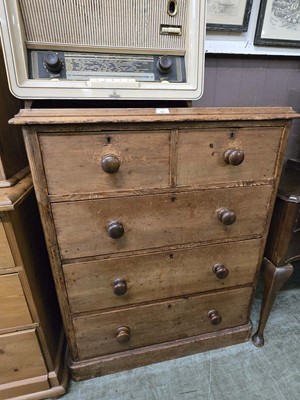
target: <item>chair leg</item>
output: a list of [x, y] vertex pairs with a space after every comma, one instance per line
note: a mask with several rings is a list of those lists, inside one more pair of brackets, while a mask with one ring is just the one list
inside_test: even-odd
[[293, 267], [291, 264], [287, 264], [281, 267], [277, 267], [271, 262], [267, 259], [265, 257], [263, 262], [264, 272], [264, 290], [262, 303], [259, 324], [257, 332], [253, 335], [252, 340], [254, 345], [261, 348], [264, 344], [264, 330], [272, 308], [278, 293], [284, 284], [293, 273]]

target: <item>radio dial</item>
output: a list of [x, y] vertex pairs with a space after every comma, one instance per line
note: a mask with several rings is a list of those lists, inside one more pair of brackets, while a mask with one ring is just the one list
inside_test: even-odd
[[63, 65], [62, 61], [59, 57], [57, 53], [53, 52], [47, 52], [44, 59], [46, 67], [50, 72], [55, 73], [60, 73], [62, 69]]
[[158, 69], [159, 69], [161, 73], [166, 73], [171, 69], [173, 62], [172, 64], [172, 59], [168, 56], [163, 56], [159, 58], [158, 63]]

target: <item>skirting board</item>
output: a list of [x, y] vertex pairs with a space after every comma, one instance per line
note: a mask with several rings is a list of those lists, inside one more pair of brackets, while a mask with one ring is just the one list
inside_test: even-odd
[[74, 362], [69, 359], [69, 367], [72, 378], [76, 381], [80, 381], [93, 378], [99, 376], [115, 373], [159, 362], [165, 361], [219, 348], [228, 346], [248, 341], [250, 338], [252, 327], [251, 321], [248, 324], [207, 334], [187, 338], [145, 347], [111, 355], [91, 359], [79, 362]]

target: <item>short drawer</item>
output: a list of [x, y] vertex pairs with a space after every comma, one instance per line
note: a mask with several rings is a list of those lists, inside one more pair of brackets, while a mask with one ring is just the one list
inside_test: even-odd
[[154, 344], [198, 335], [245, 324], [248, 320], [248, 312], [251, 298], [252, 288], [245, 288], [241, 289], [235, 289], [217, 293], [190, 297], [149, 305], [140, 306], [89, 316], [73, 319], [78, 351], [80, 359], [84, 359], [141, 347]]
[[14, 262], [9, 244], [5, 233], [3, 224], [0, 218], [0, 274], [4, 272], [6, 268], [7, 269], [15, 267], [15, 263]]
[[9, 275], [0, 275], [0, 330], [13, 328], [20, 327], [24, 325], [32, 324], [32, 319], [27, 305], [25, 297], [19, 278], [18, 274], [11, 274]]
[[[272, 186], [265, 185], [254, 187], [241, 187], [172, 194], [139, 196], [60, 203], [51, 204], [62, 259], [68, 259], [153, 248], [204, 241], [262, 234], [265, 226]], [[226, 209], [236, 214], [236, 221], [231, 225], [226, 225], [219, 220], [220, 212]]]
[[68, 264], [63, 266], [71, 313], [87, 312], [174, 297], [217, 289], [233, 287], [239, 285], [252, 284], [258, 266], [261, 240], [249, 240], [245, 241], [223, 244], [203, 246], [191, 249], [180, 250], [105, 260], [101, 260], [82, 263]]
[[[30, 330], [26, 331], [8, 334], [0, 335], [0, 385], [37, 377], [43, 377], [44, 385], [41, 389], [45, 390], [49, 389], [49, 384], [47, 380], [47, 372], [36, 334], [34, 330]], [[2, 388], [0, 387], [0, 395]]]
[[53, 195], [62, 194], [78, 194], [98, 192], [123, 191], [136, 189], [168, 187], [170, 178], [170, 133], [166, 131], [142, 132], [104, 132], [100, 134], [92, 133], [77, 134], [73, 132], [65, 135], [45, 134], [39, 136], [40, 143], [49, 194]]
[[217, 129], [198, 129], [180, 130], [178, 140], [177, 185], [182, 186], [201, 184], [221, 183], [241, 181], [260, 181], [274, 178], [275, 174], [275, 169], [282, 132], [282, 127], [258, 127], [253, 128]]

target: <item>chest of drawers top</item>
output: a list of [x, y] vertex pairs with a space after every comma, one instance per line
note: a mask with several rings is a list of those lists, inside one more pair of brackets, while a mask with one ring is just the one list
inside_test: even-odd
[[240, 185], [272, 181], [277, 173], [276, 167], [278, 155], [278, 148], [285, 126], [296, 114], [289, 108], [277, 108], [203, 109], [193, 108], [189, 109], [171, 108], [166, 110], [156, 109], [72, 109], [44, 109], [23, 110], [11, 121], [16, 124], [25, 124], [27, 131], [36, 131], [50, 201], [61, 201], [146, 193], [150, 191], [168, 192], [174, 189], [218, 187]]

